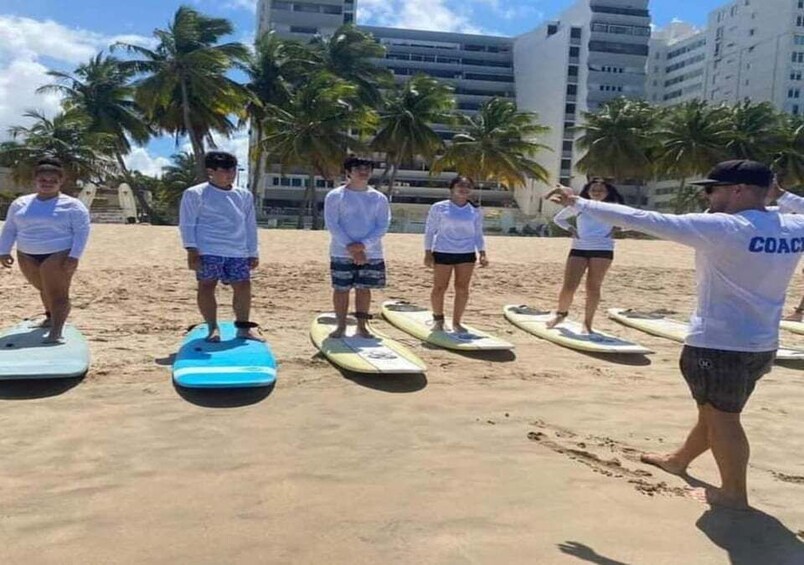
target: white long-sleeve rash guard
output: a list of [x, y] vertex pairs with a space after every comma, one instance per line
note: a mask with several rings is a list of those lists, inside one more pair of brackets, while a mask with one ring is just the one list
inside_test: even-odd
[[736, 214], [714, 213], [674, 215], [634, 209], [626, 206], [577, 199], [575, 208], [600, 220], [653, 235], [693, 247], [696, 251], [697, 307], [690, 320], [691, 326], [685, 343], [696, 347], [751, 352], [773, 351], [778, 347], [779, 324], [784, 304], [786, 290], [804, 249], [804, 217], [770, 211], [748, 210]]

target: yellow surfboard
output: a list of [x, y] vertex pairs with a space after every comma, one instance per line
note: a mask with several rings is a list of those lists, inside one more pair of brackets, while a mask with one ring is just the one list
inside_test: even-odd
[[434, 331], [432, 327], [432, 312], [424, 308], [402, 301], [385, 301], [382, 306], [382, 314], [385, 319], [396, 327], [417, 338], [442, 348], [463, 351], [479, 351], [508, 350], [513, 349], [514, 345], [485, 332], [464, 324], [466, 332], [444, 331]]
[[[680, 343], [684, 343], [689, 330], [689, 323], [666, 317], [663, 313], [649, 312], [643, 312], [627, 309], [614, 308], [608, 310], [608, 317], [623, 324], [656, 336], [672, 340]], [[782, 361], [797, 361], [804, 360], [804, 350], [782, 346], [777, 350], [776, 359]]]
[[591, 334], [584, 331], [582, 324], [566, 319], [555, 327], [547, 329], [546, 324], [554, 316], [554, 312], [539, 310], [523, 305], [506, 305], [504, 309], [504, 315], [510, 322], [527, 332], [541, 338], [572, 349], [595, 353], [646, 354], [654, 352], [638, 344], [601, 332], [595, 332]]
[[333, 313], [317, 315], [312, 324], [310, 333], [313, 343], [330, 362], [343, 369], [357, 373], [392, 374], [400, 374], [423, 373], [427, 369], [423, 361], [403, 345], [371, 329], [375, 337], [367, 338], [356, 336], [356, 319], [350, 315], [347, 320], [347, 332], [343, 338], [332, 338], [328, 336], [336, 328], [336, 319]]

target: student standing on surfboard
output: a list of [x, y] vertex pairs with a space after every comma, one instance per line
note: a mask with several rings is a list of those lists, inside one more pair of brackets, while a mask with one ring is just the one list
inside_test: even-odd
[[680, 360], [681, 371], [698, 406], [698, 419], [681, 448], [667, 455], [643, 455], [642, 460], [673, 474], [684, 475], [690, 462], [711, 448], [720, 472], [723, 486], [701, 492], [709, 503], [735, 508], [748, 508], [746, 481], [749, 445], [740, 420], [740, 414], [759, 379], [771, 369], [778, 345], [779, 325], [788, 285], [804, 248], [804, 218], [764, 208], [773, 176], [769, 167], [755, 161], [734, 160], [720, 163], [709, 172], [707, 179], [693, 183], [703, 186], [709, 205], [708, 213], [675, 215], [639, 210], [620, 205], [581, 199], [568, 188], [559, 186], [553, 193], [553, 200], [602, 221], [640, 231], [693, 247], [696, 251], [697, 307], [690, 320], [690, 328]]
[[455, 294], [452, 319], [452, 331], [457, 332], [466, 332], [461, 322], [469, 297], [469, 288], [478, 254], [481, 267], [486, 267], [488, 263], [483, 232], [483, 212], [470, 201], [475, 182], [467, 177], [458, 175], [449, 183], [450, 199], [438, 202], [432, 205], [427, 216], [425, 234], [425, 252], [424, 263], [426, 267], [433, 268], [433, 287], [431, 293], [431, 302], [433, 313], [433, 330], [444, 331], [444, 297], [453, 273]]
[[180, 209], [180, 229], [183, 245], [187, 251], [187, 263], [190, 270], [196, 271], [198, 308], [209, 329], [207, 341], [220, 342], [220, 333], [217, 322], [217, 303], [215, 293], [218, 281], [231, 286], [233, 291], [233, 306], [238, 338], [265, 341], [258, 333], [258, 325], [250, 320], [251, 298], [251, 270], [256, 269], [259, 263], [257, 228], [253, 197], [249, 190], [233, 186], [237, 169], [237, 161], [234, 155], [220, 151], [210, 151], [205, 156], [206, 172], [210, 181], [186, 189], [183, 194]]
[[334, 338], [343, 337], [346, 330], [350, 291], [355, 290], [355, 316], [357, 320], [357, 336], [372, 337], [368, 325], [372, 289], [384, 288], [386, 283], [386, 271], [382, 240], [389, 227], [391, 218], [389, 202], [384, 194], [367, 185], [373, 170], [373, 161], [352, 156], [346, 159], [343, 165], [347, 183], [327, 193], [324, 204], [325, 224], [331, 236], [330, 253], [334, 308], [338, 326], [330, 335]]
[[[585, 272], [586, 274], [586, 298], [584, 328], [588, 333], [593, 334], [592, 325], [600, 300], [603, 281], [614, 257], [614, 242], [613, 235], [615, 228], [609, 223], [579, 212], [574, 207], [566, 207], [553, 217], [553, 222], [566, 231], [572, 233], [572, 243], [565, 269], [564, 278], [555, 315], [546, 325], [549, 329], [561, 323], [567, 316], [576, 291]], [[620, 204], [625, 201], [614, 186], [600, 178], [594, 178], [583, 187], [580, 193], [580, 198]], [[572, 226], [567, 220], [576, 217], [576, 225]]]
[[63, 339], [63, 329], [71, 308], [70, 297], [71, 281], [87, 243], [90, 230], [90, 216], [86, 207], [80, 200], [61, 193], [65, 178], [63, 167], [59, 159], [45, 158], [38, 161], [34, 173], [35, 193], [22, 196], [13, 201], [9, 208], [0, 238], [0, 264], [9, 269], [15, 261], [10, 254], [16, 241], [19, 267], [29, 283], [38, 290], [45, 310], [44, 318], [38, 326], [50, 329], [44, 339], [44, 343], [61, 343]]

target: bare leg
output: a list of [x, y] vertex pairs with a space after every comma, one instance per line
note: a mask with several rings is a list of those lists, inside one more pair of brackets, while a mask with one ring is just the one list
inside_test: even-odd
[[455, 265], [455, 278], [454, 283], [455, 293], [453, 313], [452, 319], [453, 331], [460, 332], [466, 332], [465, 328], [460, 324], [468, 302], [470, 285], [473, 273], [475, 267], [474, 263], [466, 263], [464, 264]]
[[70, 296], [70, 289], [73, 273], [64, 268], [64, 261], [68, 254], [66, 251], [52, 255], [41, 264], [39, 269], [42, 285], [42, 291], [50, 308], [52, 318], [49, 332], [44, 341], [50, 343], [59, 343], [63, 337], [63, 329], [71, 309]]
[[[435, 264], [433, 270], [433, 286], [431, 292], [431, 305], [434, 315], [443, 317], [444, 313], [444, 300], [445, 294], [448, 288], [453, 269], [452, 265]], [[443, 318], [434, 321], [433, 326], [434, 331], [443, 331], [444, 327]]]
[[[236, 321], [241, 322], [250, 322], [250, 315], [252, 294], [251, 281], [243, 281], [230, 284], [233, 291], [233, 307]], [[266, 340], [258, 333], [257, 328], [238, 328], [237, 333], [238, 338], [263, 342]]]
[[[568, 258], [565, 269], [564, 279], [559, 296], [559, 302], [557, 312], [567, 312], [571, 305], [576, 291], [584, 274], [588, 265], [588, 259], [581, 257], [576, 257], [572, 256]], [[563, 316], [558, 315], [546, 324], [548, 328], [552, 328], [563, 320]]]
[[39, 291], [41, 301], [43, 305], [45, 313], [45, 319], [38, 325], [41, 327], [50, 327], [51, 323], [50, 312], [51, 314], [51, 308], [44, 293], [40, 273], [40, 264], [36, 261], [26, 256], [24, 253], [17, 252], [18, 263], [21, 271], [28, 282]]
[[[369, 314], [371, 303], [371, 289], [355, 289], [355, 312]], [[363, 337], [373, 337], [368, 327], [368, 320], [357, 318], [357, 334]]]
[[640, 458], [643, 462], [656, 466], [674, 475], [684, 475], [691, 462], [710, 448], [707, 423], [704, 406], [698, 406], [698, 419], [684, 443], [678, 450], [666, 455], [654, 454], [645, 454]]
[[784, 320], [788, 321], [801, 322], [804, 318], [804, 296], [803, 296], [796, 310], [789, 315], [784, 318]]
[[333, 303], [337, 324], [336, 329], [330, 333], [330, 337], [335, 338], [340, 338], [344, 336], [346, 330], [349, 305], [350, 291], [333, 290]]
[[747, 486], [747, 467], [750, 454], [750, 447], [740, 420], [740, 414], [723, 412], [709, 405], [705, 405], [705, 410], [710, 445], [721, 476], [722, 486], [718, 489], [708, 489], [705, 494], [708, 502], [712, 504], [738, 509], [748, 509]]
[[592, 333], [593, 320], [600, 302], [602, 285], [606, 274], [612, 262], [610, 259], [600, 258], [589, 258], [588, 269], [586, 280], [586, 299], [584, 325], [587, 332]]
[[201, 314], [209, 329], [208, 335], [206, 339], [210, 342], [220, 342], [220, 334], [217, 322], [217, 303], [215, 293], [218, 281], [216, 280], [205, 280], [203, 281], [198, 281], [197, 298], [197, 303]]

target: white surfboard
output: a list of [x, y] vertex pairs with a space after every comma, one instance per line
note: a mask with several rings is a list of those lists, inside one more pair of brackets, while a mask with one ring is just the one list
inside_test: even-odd
[[554, 312], [539, 310], [523, 305], [506, 305], [504, 309], [504, 315], [512, 323], [527, 332], [544, 339], [569, 348], [594, 353], [649, 354], [651, 350], [640, 345], [606, 333], [601, 332], [587, 333], [581, 324], [568, 318], [553, 328], [546, 328], [546, 323], [554, 317]]
[[24, 321], [19, 324], [0, 332], [0, 380], [33, 379], [68, 378], [82, 376], [88, 371], [90, 363], [89, 347], [85, 338], [73, 325], [66, 325], [63, 334], [65, 343], [53, 344], [42, 343], [49, 330], [37, 326], [29, 321]]
[[[670, 318], [661, 313], [651, 312], [642, 312], [629, 309], [614, 308], [607, 311], [610, 318], [623, 324], [656, 336], [672, 340], [680, 343], [684, 343], [689, 330], [689, 323]], [[799, 349], [780, 346], [776, 355], [776, 360], [789, 361], [804, 360], [804, 349]]]
[[371, 329], [375, 337], [367, 338], [356, 336], [356, 319], [350, 315], [347, 319], [347, 334], [341, 338], [332, 338], [328, 336], [336, 327], [336, 319], [333, 313], [319, 314], [313, 321], [310, 332], [313, 343], [327, 359], [341, 368], [358, 373], [381, 373], [385, 374], [422, 373], [427, 369], [424, 362], [403, 345]]
[[508, 350], [513, 349], [514, 345], [485, 332], [464, 324], [465, 332], [449, 331], [434, 331], [432, 324], [433, 311], [402, 301], [385, 301], [382, 306], [382, 314], [385, 319], [398, 328], [415, 337], [424, 341], [443, 348], [464, 351], [477, 351]]
[[804, 322], [799, 322], [784, 320], [780, 321], [780, 327], [788, 331], [798, 334], [804, 334]]

